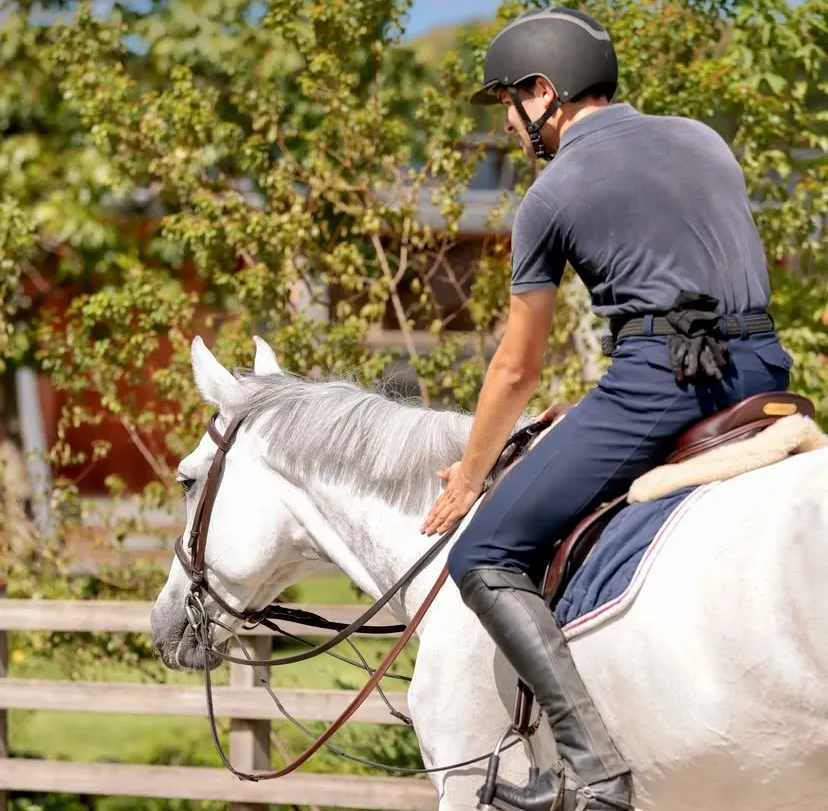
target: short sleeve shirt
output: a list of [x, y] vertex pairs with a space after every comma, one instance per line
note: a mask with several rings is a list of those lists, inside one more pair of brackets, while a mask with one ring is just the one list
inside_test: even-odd
[[755, 225], [741, 167], [725, 141], [707, 125], [683, 117], [643, 115], [626, 103], [603, 107], [567, 127], [557, 154], [534, 181], [518, 208], [512, 231], [512, 294], [559, 286], [568, 262], [590, 291], [594, 313], [605, 316], [667, 312], [681, 290], [705, 293], [719, 299], [721, 312], [762, 311], [769, 305], [769, 282], [765, 253]]

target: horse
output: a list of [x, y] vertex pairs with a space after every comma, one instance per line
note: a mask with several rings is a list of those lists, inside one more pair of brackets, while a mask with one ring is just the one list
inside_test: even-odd
[[[828, 449], [811, 451], [697, 490], [648, 566], [633, 600], [603, 619], [565, 629], [577, 665], [597, 707], [634, 774], [635, 808], [645, 811], [785, 811], [825, 806], [828, 786]], [[310, 381], [282, 371], [272, 347], [256, 336], [253, 369], [229, 372], [198, 337], [190, 347], [194, 381], [203, 399], [215, 408], [219, 430], [241, 415], [244, 419], [226, 458], [206, 541], [205, 567], [212, 587], [226, 605], [239, 611], [267, 606], [284, 588], [308, 577], [338, 570], [374, 599], [383, 594], [434, 541], [419, 533], [420, 522], [442, 487], [435, 472], [460, 458], [471, 427], [469, 414], [431, 409], [340, 379]], [[488, 753], [511, 722], [517, 677], [449, 580], [440, 590], [418, 630], [418, 650], [408, 697], [411, 716], [425, 766], [438, 767]], [[185, 608], [191, 577], [176, 558], [151, 612], [152, 638], [163, 663], [172, 669], [201, 669], [205, 662]], [[441, 811], [475, 808], [487, 764], [483, 763], [431, 774]], [[187, 501], [187, 531], [217, 445], [207, 434], [177, 468]], [[444, 566], [448, 546], [390, 603], [389, 609], [402, 624], [411, 618]], [[501, 754], [500, 777], [520, 785], [526, 781], [529, 763], [524, 747], [514, 746]], [[543, 769], [555, 760], [554, 746], [545, 724], [540, 724], [537, 749]], [[210, 598], [204, 609], [232, 630], [240, 622]], [[214, 644], [226, 644], [229, 631], [216, 626]]]

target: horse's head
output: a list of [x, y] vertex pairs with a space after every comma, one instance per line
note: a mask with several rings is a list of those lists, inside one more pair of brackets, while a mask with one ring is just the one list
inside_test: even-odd
[[[173, 560], [166, 584], [156, 600], [151, 619], [153, 641], [165, 665], [176, 668], [202, 668], [203, 653], [188, 617], [193, 617], [193, 605], [187, 610], [191, 586], [192, 550], [188, 548], [194, 523], [200, 524], [203, 537], [204, 573], [209, 589], [200, 590], [197, 595], [209, 617], [235, 628], [243, 622], [232, 613], [258, 609], [270, 603], [285, 586], [327, 566], [320, 559], [307, 532], [286, 503], [286, 499], [299, 497], [295, 487], [266, 463], [266, 450], [247, 423], [241, 425], [224, 457], [222, 474], [213, 473], [217, 486], [210, 510], [204, 511], [204, 492], [218, 448], [216, 438], [207, 432], [193, 452], [180, 463], [177, 474], [185, 493], [187, 518], [180, 550], [185, 563], [177, 557]], [[191, 358], [195, 382], [203, 398], [218, 409], [215, 427], [223, 434], [241, 407], [241, 383], [218, 362], [199, 337], [193, 342]], [[263, 340], [256, 338], [254, 375], [282, 375], [274, 353]], [[213, 644], [225, 644], [230, 632], [213, 625]], [[197, 517], [202, 510], [208, 514], [208, 525]], [[210, 666], [218, 665], [218, 657], [210, 656]]]

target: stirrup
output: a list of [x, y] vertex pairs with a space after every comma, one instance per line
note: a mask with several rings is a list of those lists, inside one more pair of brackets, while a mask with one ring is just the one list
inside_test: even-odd
[[539, 775], [539, 771], [533, 745], [531, 741], [531, 734], [518, 729], [511, 723], [499, 740], [489, 757], [486, 779], [477, 793], [479, 798], [477, 807], [478, 811], [497, 811], [492, 804], [496, 790], [497, 779], [500, 762], [500, 754], [507, 740], [514, 737], [521, 740], [530, 760], [529, 777], [529, 782], [536, 780]]
[[[598, 801], [602, 807], [617, 809], [617, 811], [634, 811], [634, 805], [619, 801], [595, 791], [593, 786], [585, 783], [563, 759], [558, 759], [549, 770], [557, 777], [557, 787], [547, 811], [561, 811], [565, 806], [567, 792], [573, 792], [576, 803], [572, 811], [585, 811], [593, 800]], [[497, 768], [492, 769], [491, 764], [486, 782], [478, 792], [479, 800], [488, 799], [488, 805], [478, 804], [478, 811], [524, 811], [525, 807], [495, 795], [497, 788], [496, 780]], [[533, 757], [527, 788], [538, 780], [538, 770]], [[484, 795], [484, 790], [493, 789], [488, 796]], [[498, 744], [499, 749], [507, 735]]]

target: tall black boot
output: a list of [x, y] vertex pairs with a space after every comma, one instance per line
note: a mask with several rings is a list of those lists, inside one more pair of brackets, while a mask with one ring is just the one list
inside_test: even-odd
[[527, 685], [531, 688], [551, 727], [562, 762], [552, 770], [542, 773], [536, 781], [523, 789], [498, 782], [492, 805], [505, 811], [631, 811], [632, 784], [630, 771], [611, 739], [576, 669], [564, 637], [548, 606], [529, 577], [517, 571], [494, 567], [479, 567], [469, 571], [461, 580], [460, 591], [465, 604], [475, 612], [494, 641]]

